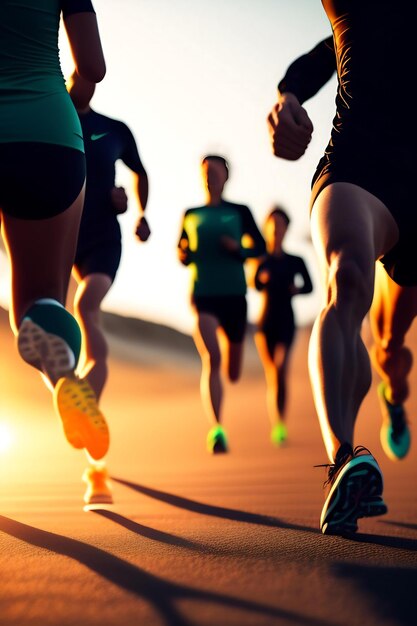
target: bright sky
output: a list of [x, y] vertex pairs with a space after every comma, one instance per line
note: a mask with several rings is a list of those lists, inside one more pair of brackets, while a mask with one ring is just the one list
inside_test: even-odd
[[[334, 111], [335, 78], [306, 106], [315, 126], [315, 135], [306, 155], [298, 162], [289, 163], [272, 156], [265, 118], [276, 100], [276, 85], [290, 62], [330, 33], [330, 27], [320, 2], [311, 0], [158, 0], [94, 0], [108, 68], [106, 78], [97, 88], [91, 107], [99, 112], [127, 122], [135, 137], [151, 183], [147, 215], [153, 234], [146, 244], [137, 243], [133, 234], [137, 211], [132, 197], [128, 213], [120, 218], [123, 234], [123, 256], [117, 279], [104, 302], [105, 309], [167, 324], [187, 332], [191, 329], [192, 318], [189, 306], [189, 271], [177, 262], [176, 247], [184, 209], [203, 203], [203, 193], [199, 173], [199, 160], [206, 152], [217, 152], [227, 156], [231, 166], [231, 175], [225, 195], [228, 199], [249, 205], [260, 228], [273, 203], [283, 203], [293, 219], [286, 241], [286, 250], [305, 257], [316, 287], [314, 295], [295, 298], [296, 316], [300, 324], [311, 321], [317, 310], [320, 299], [316, 261], [309, 239], [308, 202], [311, 176], [327, 142]], [[254, 321], [259, 303], [259, 294], [249, 291], [249, 318]], [[62, 45], [62, 63], [65, 76], [69, 76], [72, 68], [64, 39]], [[129, 169], [119, 166], [117, 184], [130, 188]]]

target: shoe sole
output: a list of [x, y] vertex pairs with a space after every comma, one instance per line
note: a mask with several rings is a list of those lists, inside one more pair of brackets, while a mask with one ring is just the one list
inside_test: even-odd
[[74, 370], [75, 366], [75, 357], [72, 351], [64, 339], [56, 335], [48, 333], [41, 327], [29, 319], [24, 319], [19, 329], [17, 341], [18, 350], [20, 355], [23, 360], [40, 371], [50, 380], [54, 383]]
[[54, 405], [61, 418], [65, 435], [68, 441], [73, 447], [78, 449], [85, 448], [89, 455], [95, 460], [101, 460], [108, 451], [110, 439], [108, 427], [104, 417], [98, 408], [95, 394], [86, 380], [63, 378], [58, 381], [54, 389]]
[[348, 533], [356, 532], [358, 518], [371, 517], [387, 513], [387, 508], [382, 499], [383, 485], [383, 479], [377, 463], [371, 455], [364, 455], [352, 459], [341, 471], [330, 491], [323, 508], [320, 521], [320, 527], [323, 534], [329, 534], [342, 535]]

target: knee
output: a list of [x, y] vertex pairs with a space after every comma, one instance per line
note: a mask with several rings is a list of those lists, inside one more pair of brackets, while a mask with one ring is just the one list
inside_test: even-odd
[[203, 366], [208, 369], [212, 372], [220, 370], [221, 364], [221, 358], [220, 353], [216, 352], [207, 352], [202, 358]]
[[331, 282], [332, 298], [336, 305], [341, 304], [349, 309], [354, 308], [364, 316], [371, 306], [373, 293], [373, 275], [366, 271], [354, 260], [341, 258], [331, 274]]

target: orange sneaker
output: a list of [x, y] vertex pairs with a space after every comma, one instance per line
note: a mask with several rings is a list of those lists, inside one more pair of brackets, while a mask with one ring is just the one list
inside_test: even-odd
[[107, 470], [104, 465], [97, 465], [86, 468], [81, 479], [88, 485], [84, 497], [84, 501], [86, 505], [101, 504], [113, 504], [113, 498], [109, 478]]
[[87, 380], [66, 377], [60, 379], [54, 389], [54, 405], [62, 421], [65, 435], [68, 441], [73, 447], [78, 449], [85, 448], [89, 455], [95, 460], [99, 460], [104, 457], [108, 450], [110, 438], [107, 423], [97, 404], [97, 399]]

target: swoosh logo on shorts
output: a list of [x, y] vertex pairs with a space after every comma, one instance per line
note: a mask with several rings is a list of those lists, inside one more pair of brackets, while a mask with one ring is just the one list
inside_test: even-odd
[[104, 133], [95, 134], [93, 133], [90, 137], [90, 139], [93, 141], [99, 140], [99, 139], [104, 137], [110, 133], [106, 132]]

